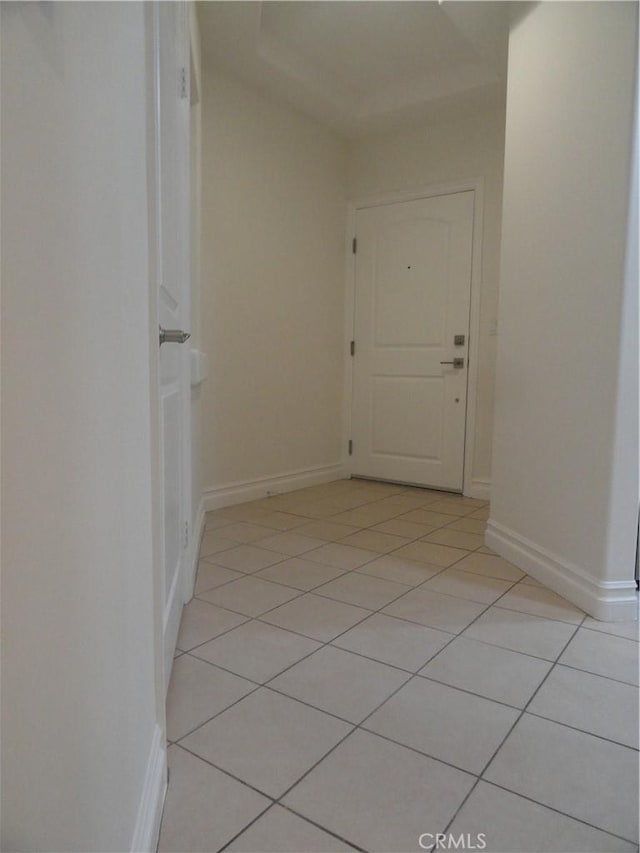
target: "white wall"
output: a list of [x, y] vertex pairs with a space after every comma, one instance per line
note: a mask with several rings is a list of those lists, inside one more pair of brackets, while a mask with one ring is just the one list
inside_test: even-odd
[[484, 197], [480, 310], [479, 358], [472, 479], [476, 487], [488, 489], [491, 473], [491, 453], [495, 363], [495, 326], [497, 310], [503, 160], [504, 148], [504, 112], [491, 111], [461, 120], [394, 133], [369, 136], [354, 142], [351, 147], [349, 197], [353, 200], [368, 196], [400, 190], [412, 190], [430, 185], [468, 178], [484, 177]]
[[[635, 586], [632, 580], [638, 490], [637, 435], [633, 420], [618, 430], [623, 412], [637, 413], [637, 314], [622, 321], [623, 300], [634, 300], [624, 293], [634, 76], [636, 66], [637, 6], [631, 3], [537, 3], [511, 30], [509, 58], [497, 379], [492, 501], [489, 541], [494, 548], [599, 618], [631, 618], [635, 611]], [[613, 507], [626, 514], [626, 524], [611, 516]], [[633, 475], [619, 476], [622, 459]], [[629, 274], [627, 287], [638, 287]]]
[[138, 812], [157, 721], [154, 639], [151, 496], [149, 271], [147, 234], [145, 29], [143, 4], [2, 4], [2, 840], [2, 850], [124, 851], [141, 838]]
[[[268, 479], [292, 472], [322, 469], [340, 464], [343, 359], [344, 265], [344, 228], [346, 212], [346, 145], [339, 137], [299, 113], [264, 98], [238, 82], [205, 72], [203, 83], [203, 244], [201, 322], [203, 347], [210, 357], [210, 378], [202, 390], [204, 479], [209, 508], [218, 500], [229, 501], [235, 493], [232, 484]], [[243, 500], [252, 494], [241, 489]]]

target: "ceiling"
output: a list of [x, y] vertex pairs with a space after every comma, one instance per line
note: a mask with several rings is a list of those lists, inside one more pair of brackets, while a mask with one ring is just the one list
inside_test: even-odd
[[469, 115], [504, 103], [510, 3], [475, 0], [468, 2], [425, 0], [374, 0], [319, 2], [315, 0], [271, 0], [267, 2], [200, 2], [198, 6], [204, 68], [223, 72], [297, 108], [349, 137], [420, 121], [437, 121]]

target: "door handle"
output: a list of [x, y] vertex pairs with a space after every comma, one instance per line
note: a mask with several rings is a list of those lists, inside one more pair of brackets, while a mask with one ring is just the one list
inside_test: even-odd
[[159, 344], [160, 346], [165, 343], [184, 343], [191, 337], [190, 333], [185, 332], [181, 330], [171, 329], [165, 329], [160, 326], [159, 329]]
[[464, 358], [459, 357], [454, 359], [450, 361], [440, 361], [440, 364], [451, 364], [454, 368], [459, 369], [464, 367]]

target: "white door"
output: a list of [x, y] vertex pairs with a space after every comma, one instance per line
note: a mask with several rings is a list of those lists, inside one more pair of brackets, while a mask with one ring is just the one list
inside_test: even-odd
[[[356, 214], [357, 251], [356, 255], [352, 430], [352, 474], [461, 492], [463, 483], [474, 192], [465, 192], [361, 209]], [[455, 344], [455, 336], [464, 336], [464, 343]]]
[[[188, 94], [190, 59], [187, 2], [161, 2], [154, 4], [156, 95], [156, 207], [158, 314], [158, 326], [168, 330], [188, 330], [190, 314], [190, 175], [189, 156], [190, 102]], [[168, 681], [184, 599], [184, 576], [188, 541], [188, 520], [190, 516], [189, 459], [190, 415], [189, 352], [187, 344], [167, 341], [159, 345], [159, 386], [164, 583], [164, 614], [163, 629], [165, 685]]]

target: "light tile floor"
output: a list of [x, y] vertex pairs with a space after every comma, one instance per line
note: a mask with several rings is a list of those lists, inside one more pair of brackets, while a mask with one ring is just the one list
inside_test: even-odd
[[440, 832], [488, 850], [521, 853], [638, 850], [638, 623], [599, 624], [482, 545], [488, 509], [484, 502], [420, 489], [354, 480], [340, 481], [208, 513], [194, 598], [184, 609], [168, 698], [169, 786], [159, 844], [160, 851], [274, 851], [420, 851]]

